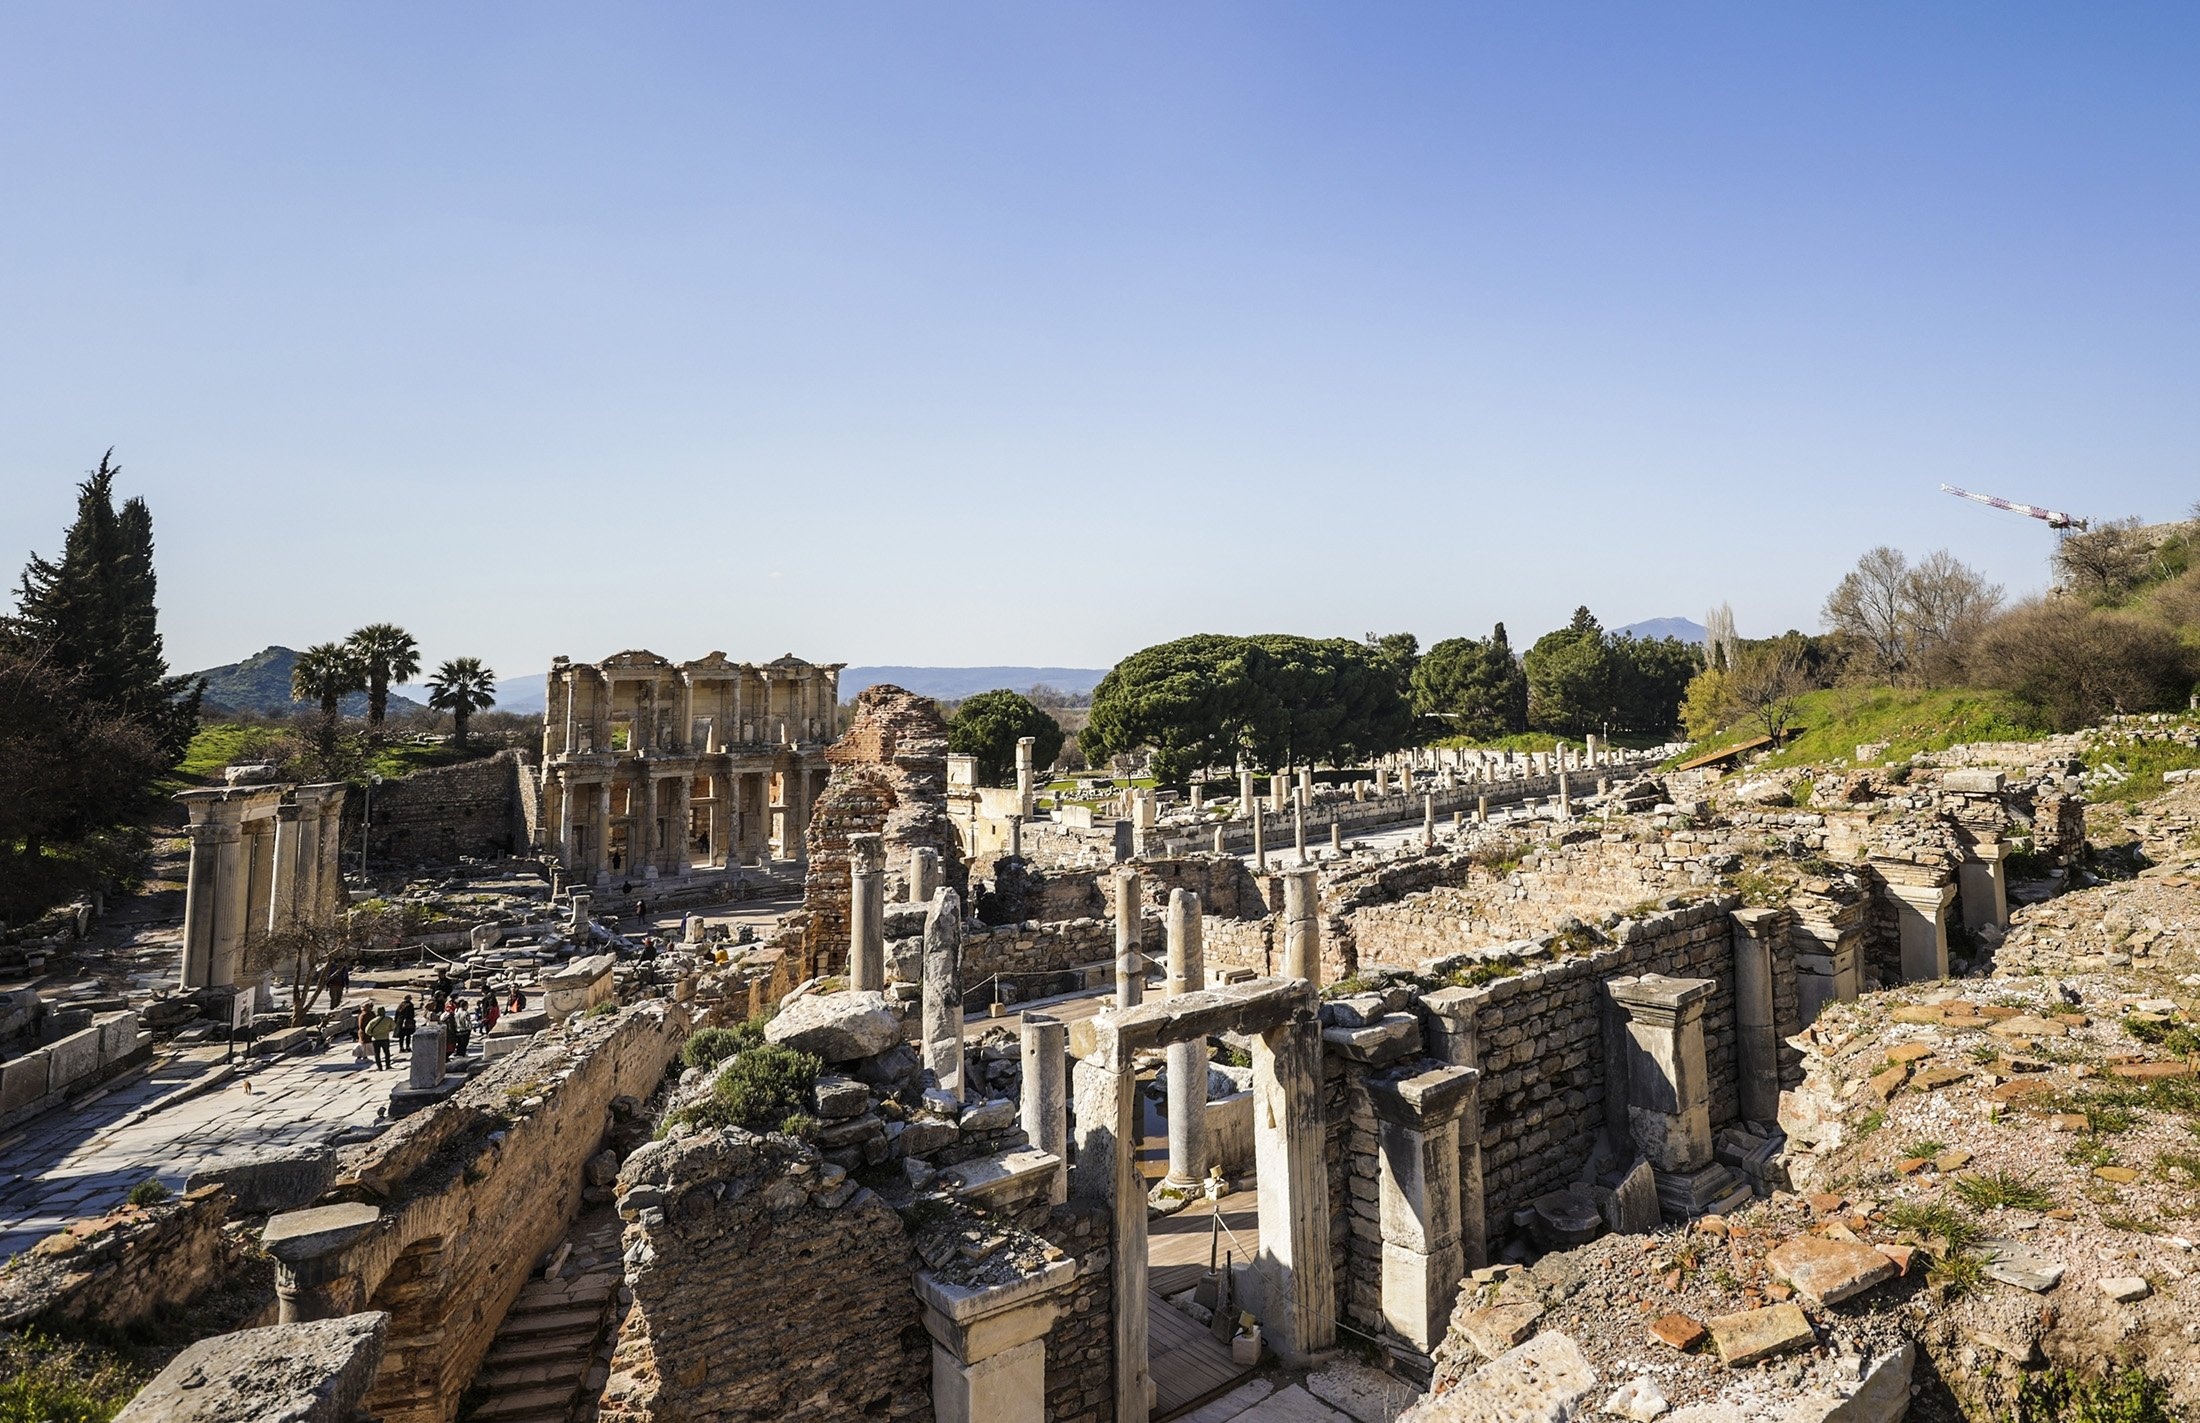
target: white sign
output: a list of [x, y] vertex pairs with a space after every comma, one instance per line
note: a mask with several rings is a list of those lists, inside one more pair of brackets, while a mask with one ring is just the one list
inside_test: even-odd
[[233, 1030], [244, 1030], [250, 1028], [253, 1015], [254, 995], [248, 986], [240, 989], [233, 995], [231, 1009], [231, 1025]]

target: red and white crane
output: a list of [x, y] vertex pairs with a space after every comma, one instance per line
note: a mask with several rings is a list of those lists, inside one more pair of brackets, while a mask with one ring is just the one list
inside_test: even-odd
[[1939, 486], [1943, 492], [1977, 502], [1991, 507], [2018, 513], [2041, 520], [2058, 531], [2074, 530], [2083, 532], [2089, 529], [2091, 521], [2070, 514], [1988, 495], [1976, 493], [1944, 483]]

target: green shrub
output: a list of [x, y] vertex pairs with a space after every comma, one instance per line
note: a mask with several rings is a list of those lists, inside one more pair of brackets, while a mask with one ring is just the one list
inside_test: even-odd
[[712, 1083], [709, 1097], [674, 1111], [667, 1124], [686, 1123], [708, 1128], [737, 1127], [762, 1134], [778, 1129], [792, 1117], [808, 1115], [813, 1102], [813, 1089], [824, 1064], [816, 1056], [781, 1045], [766, 1043], [746, 1049], [726, 1060]]
[[1946, 1254], [1960, 1253], [1981, 1238], [1977, 1224], [1962, 1212], [1942, 1202], [1903, 1201], [1889, 1207], [1882, 1216], [1885, 1222], [1899, 1231], [1908, 1231], [1929, 1244], [1937, 1242]]
[[172, 1194], [172, 1190], [157, 1178], [148, 1178], [132, 1188], [126, 1197], [127, 1203], [133, 1206], [146, 1207], [158, 1205], [168, 1200]]
[[687, 1067], [711, 1068], [741, 1052], [761, 1044], [763, 1040], [761, 1028], [753, 1023], [745, 1022], [734, 1028], [706, 1028], [693, 1033], [682, 1048], [681, 1061]]
[[2024, 1379], [2016, 1401], [2016, 1423], [2173, 1423], [2167, 1388], [2136, 1367], [2123, 1367], [2095, 1377], [2067, 1368], [2052, 1368]]
[[17, 1337], [0, 1336], [0, 1423], [107, 1423], [142, 1385], [143, 1379], [122, 1361], [79, 1344], [63, 1343], [34, 1334]]

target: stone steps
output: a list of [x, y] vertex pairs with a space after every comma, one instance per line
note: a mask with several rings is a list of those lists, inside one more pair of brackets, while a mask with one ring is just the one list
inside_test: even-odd
[[479, 1401], [467, 1414], [470, 1423], [571, 1423], [593, 1374], [604, 1333], [623, 1279], [618, 1266], [618, 1226], [615, 1218], [585, 1227], [570, 1238], [572, 1263], [559, 1278], [531, 1277], [506, 1314], [474, 1380], [470, 1394]]

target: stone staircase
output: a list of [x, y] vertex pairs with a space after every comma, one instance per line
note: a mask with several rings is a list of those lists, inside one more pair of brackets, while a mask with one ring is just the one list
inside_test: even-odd
[[571, 1423], [584, 1392], [592, 1401], [601, 1385], [599, 1354], [605, 1328], [623, 1281], [619, 1249], [620, 1221], [605, 1210], [582, 1218], [569, 1242], [570, 1252], [555, 1272], [530, 1278], [503, 1321], [478, 1373], [461, 1416], [469, 1423]]

